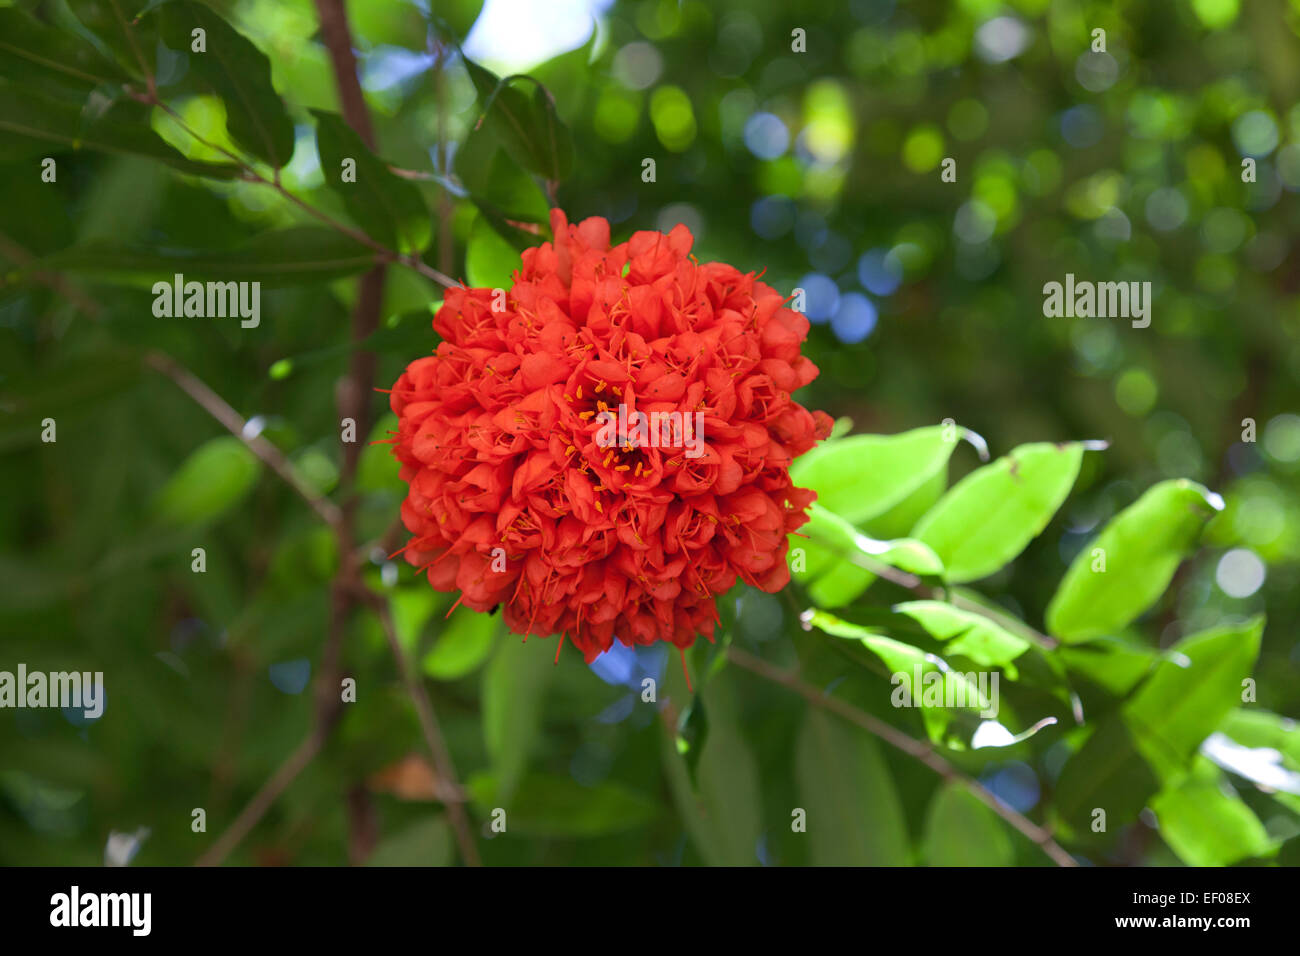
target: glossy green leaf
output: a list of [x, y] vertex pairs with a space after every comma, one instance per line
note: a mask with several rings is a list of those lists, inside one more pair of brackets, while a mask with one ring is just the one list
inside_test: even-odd
[[931, 866], [971, 867], [982, 866], [1008, 866], [1014, 863], [1014, 850], [1005, 826], [998, 816], [959, 782], [950, 782], [941, 786], [932, 799], [926, 817], [924, 844], [925, 862]]
[[1164, 780], [1179, 772], [1201, 743], [1242, 702], [1243, 682], [1249, 677], [1259, 651], [1264, 622], [1260, 616], [1241, 624], [1225, 625], [1185, 637], [1171, 647], [1186, 658], [1186, 666], [1164, 659], [1124, 706], [1122, 712], [1139, 748]]
[[812, 706], [807, 710], [796, 744], [795, 766], [805, 820], [810, 862], [816, 865], [847, 866], [905, 866], [909, 861], [905, 816], [891, 776], [877, 744], [868, 734]]
[[815, 503], [809, 511], [810, 521], [790, 536], [789, 551], [787, 555], [793, 578], [805, 588], [814, 603], [820, 607], [833, 609], [848, 605], [876, 579], [871, 572], [853, 562], [849, 557], [856, 549], [853, 540], [858, 531], [842, 519]]
[[1048, 605], [1046, 616], [1048, 631], [1068, 642], [1116, 633], [1152, 605], [1165, 591], [1179, 564], [1193, 550], [1207, 519], [1223, 506], [1220, 497], [1197, 484], [1186, 480], [1171, 480], [1154, 485], [1139, 500], [1113, 518], [1094, 541], [1084, 547], [1075, 558]]
[[1293, 719], [1259, 709], [1254, 704], [1247, 707], [1239, 707], [1228, 713], [1219, 728], [1225, 734], [1242, 745], [1253, 748], [1267, 748], [1280, 752], [1293, 769], [1300, 770], [1300, 723]]
[[894, 687], [890, 700], [896, 706], [916, 706], [920, 708], [928, 734], [935, 742], [942, 738], [957, 711], [987, 712], [994, 702], [981, 691], [977, 676], [965, 674], [948, 665], [946, 661], [913, 645], [885, 636], [878, 631], [842, 620], [821, 610], [805, 613], [804, 622], [834, 636], [858, 641], [886, 664]]
[[[367, 235], [386, 247], [404, 253], [419, 252], [427, 246], [432, 236], [432, 220], [420, 191], [414, 184], [393, 174], [386, 163], [376, 157], [339, 115], [320, 110], [312, 110], [317, 122], [317, 145], [323, 174], [330, 189], [341, 198], [349, 214]], [[343, 171], [346, 160], [355, 162], [355, 181], [344, 181]]]
[[886, 512], [935, 480], [935, 476], [946, 472], [946, 466], [958, 439], [954, 429], [941, 425], [917, 429], [895, 436], [859, 435], [824, 443], [797, 459], [790, 471], [795, 486], [810, 488], [818, 493], [818, 504], [854, 526]]
[[937, 575], [942, 573], [942, 563], [930, 548], [921, 542], [905, 538], [885, 542], [868, 537], [841, 518], [814, 502], [809, 513], [809, 520], [791, 539], [791, 550], [788, 556], [793, 576], [805, 587], [817, 606], [833, 609], [847, 605], [875, 581], [875, 576], [869, 568], [884, 564], [916, 575]]
[[155, 515], [164, 522], [179, 524], [196, 524], [214, 519], [235, 505], [251, 490], [259, 475], [260, 465], [253, 453], [240, 441], [232, 436], [220, 436], [203, 444], [192, 453], [158, 493], [154, 503]]
[[996, 572], [1020, 554], [1032, 539], [1041, 533], [1066, 498], [1078, 474], [1084, 448], [1081, 443], [1039, 443], [1020, 446], [993, 463], [975, 470], [953, 486], [915, 526], [911, 536], [929, 545], [944, 563], [946, 579], [953, 582], [965, 582], [979, 579]]
[[1237, 795], [1218, 780], [1192, 779], [1174, 788], [1163, 791], [1153, 798], [1151, 806], [1157, 817], [1160, 836], [1188, 866], [1228, 866], [1247, 858], [1265, 855], [1271, 851], [1273, 844], [1258, 817]]
[[922, 600], [898, 604], [893, 609], [916, 620], [931, 636], [946, 643], [946, 654], [964, 656], [982, 666], [1003, 668], [1012, 680], [1019, 675], [1012, 661], [1031, 647], [1028, 641], [1010, 632], [985, 616], [940, 601]]
[[[251, 154], [277, 168], [285, 166], [292, 156], [294, 145], [293, 123], [284, 104], [272, 85], [269, 60], [257, 47], [206, 5], [188, 0], [172, 0], [158, 10], [161, 35], [168, 46], [187, 55], [190, 69], [202, 85], [220, 97], [225, 103], [227, 128], [232, 139]], [[192, 52], [192, 30], [203, 29], [206, 35], [206, 52]]]

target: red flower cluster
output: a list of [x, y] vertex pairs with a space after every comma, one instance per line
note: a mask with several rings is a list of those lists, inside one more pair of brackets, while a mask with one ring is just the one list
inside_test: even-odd
[[[555, 241], [526, 251], [507, 296], [489, 289], [451, 288], [432, 325], [443, 339], [434, 355], [413, 362], [394, 385], [390, 403], [400, 422], [393, 449], [410, 489], [401, 513], [413, 536], [404, 553], [438, 591], [461, 590], [464, 604], [481, 612], [503, 603], [505, 620], [514, 632], [568, 635], [590, 662], [617, 639], [627, 646], [667, 640], [684, 650], [701, 634], [713, 639], [717, 597], [740, 579], [770, 593], [788, 583], [787, 534], [802, 525], [815, 493], [791, 486], [790, 462], [829, 433], [831, 419], [794, 403], [789, 393], [813, 380], [819, 371], [799, 350], [810, 325], [776, 290], [724, 263], [699, 264], [689, 254], [694, 237], [680, 224], [667, 234], [644, 231], [611, 248], [608, 221], [593, 217], [574, 227], [556, 210], [551, 213]], [[621, 404], [625, 415], [677, 412], [702, 426], [691, 457], [680, 434], [677, 443], [597, 440]]]

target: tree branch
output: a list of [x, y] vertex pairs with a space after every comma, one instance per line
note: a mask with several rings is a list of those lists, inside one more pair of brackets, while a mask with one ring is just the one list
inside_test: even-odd
[[196, 376], [174, 359], [159, 351], [151, 351], [144, 356], [144, 363], [170, 378], [198, 404], [244, 444], [306, 501], [309, 506], [330, 526], [338, 528], [342, 521], [342, 513], [334, 503], [303, 484], [291, 465], [278, 448], [260, 436], [250, 436], [245, 432], [246, 421], [223, 399]]
[[436, 768], [440, 794], [447, 809], [463, 859], [468, 866], [480, 866], [481, 862], [473, 835], [472, 827], [464, 808], [465, 796], [459, 782], [455, 767], [430, 699], [422, 681], [413, 673], [399, 642], [386, 597], [367, 590], [367, 600], [380, 618], [401, 679], [414, 703], [424, 736]]
[[801, 695], [811, 704], [830, 711], [881, 739], [924, 764], [946, 781], [959, 782], [1004, 820], [1041, 848], [1058, 866], [1073, 867], [1078, 865], [1072, 856], [1056, 843], [1049, 832], [1006, 805], [980, 784], [955, 768], [927, 743], [914, 739], [875, 717], [839, 699], [826, 694], [794, 673], [781, 668], [732, 645], [726, 652], [729, 660], [752, 673], [783, 686]]

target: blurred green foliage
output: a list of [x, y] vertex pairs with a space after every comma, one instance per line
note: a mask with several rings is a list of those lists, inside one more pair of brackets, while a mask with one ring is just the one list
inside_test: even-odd
[[[1300, 59], [1300, 4], [1286, 0], [1157, 2], [614, 2], [584, 45], [523, 69], [496, 60], [492, 35], [468, 43], [481, 3], [351, 2], [348, 12], [378, 146], [372, 154], [345, 122], [313, 4], [307, 0], [25, 0], [0, 8], [0, 413], [0, 669], [104, 671], [109, 699], [99, 721], [56, 710], [0, 710], [0, 863], [100, 863], [109, 834], [147, 828], [137, 863], [193, 863], [306, 734], [339, 556], [334, 536], [286, 485], [143, 357], [159, 349], [193, 371], [287, 457], [299, 481], [322, 496], [344, 493], [336, 395], [352, 354], [350, 312], [376, 242], [424, 267], [387, 269], [380, 327], [366, 339], [382, 387], [433, 346], [434, 269], [479, 285], [504, 284], [522, 246], [542, 240], [549, 206], [611, 219], [615, 235], [687, 223], [699, 260], [724, 259], [808, 300], [810, 356], [823, 371], [800, 401], [851, 420], [857, 434], [832, 441], [797, 466], [821, 494], [795, 584], [778, 596], [741, 589], [721, 600], [725, 639], [940, 751], [957, 768], [1095, 864], [1296, 862], [1300, 736], [1287, 715], [1300, 714], [1300, 401]], [[1046, 864], [1051, 860], [970, 793], [833, 713], [733, 665], [711, 645], [690, 651], [694, 691], [664, 649], [612, 653], [595, 666], [503, 633], [496, 619], [453, 607], [374, 546], [367, 552], [366, 583], [388, 596], [398, 640], [431, 690], [488, 864]], [[457, 851], [378, 617], [352, 616], [342, 662], [359, 689], [326, 746], [231, 857], [237, 863], [451, 864]], [[1017, 736], [1049, 714], [1059, 721], [1020, 742], [973, 749], [973, 708], [891, 706], [891, 672], [936, 672], [942, 654], [958, 672], [992, 668], [1002, 675], [1004, 729]], [[1152, 323], [1043, 317], [1043, 285], [1069, 273], [1086, 280], [1152, 282]], [[189, 278], [262, 282], [261, 321], [155, 317], [150, 286], [179, 272]], [[357, 473], [358, 541], [379, 543], [405, 492], [385, 444], [366, 445]], [[240, 174], [237, 157], [343, 229]], [[377, 394], [364, 438], [381, 443], [394, 422]], [[948, 419], [992, 447], [990, 465], [944, 430]], [[935, 589], [926, 600], [884, 578], [903, 573]], [[336, 171], [354, 157], [364, 192], [348, 188]], [[206, 28], [208, 55], [187, 48], [194, 24]], [[659, 708], [642, 701], [643, 678], [657, 679]], [[143, 100], [150, 74], [170, 112]], [[493, 808], [508, 808], [508, 831], [492, 833]], [[1022, 621], [1064, 642], [1045, 650]], [[1091, 567], [1103, 545], [1111, 578]]]

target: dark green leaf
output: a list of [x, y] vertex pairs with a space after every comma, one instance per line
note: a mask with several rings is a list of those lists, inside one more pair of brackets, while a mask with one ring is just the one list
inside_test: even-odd
[[583, 838], [603, 836], [643, 826], [653, 819], [658, 811], [657, 804], [646, 796], [611, 781], [587, 788], [569, 777], [532, 773], [522, 778], [511, 798], [504, 795], [493, 776], [479, 775], [472, 777], [468, 787], [478, 812], [488, 819], [497, 806], [505, 810], [506, 835], [517, 834], [529, 837], [555, 838], [568, 837]]
[[[385, 163], [377, 158], [339, 115], [313, 109], [317, 122], [317, 142], [323, 174], [331, 190], [342, 199], [349, 214], [370, 237], [386, 247], [404, 253], [419, 252], [427, 246], [432, 236], [431, 218], [419, 189], [412, 183], [393, 174]], [[355, 161], [355, 182], [343, 182], [343, 164], [346, 159]]]
[[21, 91], [9, 85], [0, 85], [0, 131], [74, 150], [84, 149], [123, 155], [137, 155], [158, 160], [182, 172], [219, 179], [237, 178], [242, 174], [236, 165], [200, 162], [186, 158], [161, 139], [149, 126], [148, 109], [133, 101], [119, 100], [111, 103], [101, 112], [95, 107], [85, 110], [66, 102], [52, 99], [31, 91]]
[[89, 275], [124, 284], [151, 287], [159, 281], [172, 282], [175, 273], [183, 274], [186, 281], [260, 281], [266, 288], [314, 282], [347, 276], [370, 268], [374, 262], [374, 251], [332, 230], [309, 226], [263, 232], [244, 246], [228, 252], [143, 247], [102, 240], [94, 241], [56, 253], [40, 261], [35, 267]]
[[[277, 168], [283, 167], [291, 158], [294, 147], [293, 124], [283, 102], [272, 85], [269, 60], [258, 48], [209, 7], [189, 0], [173, 0], [160, 8], [158, 15], [163, 39], [173, 50], [185, 52], [192, 72], [203, 86], [219, 96], [225, 104], [227, 128], [232, 139], [251, 154]], [[206, 35], [206, 52], [192, 52], [192, 30], [203, 29]]]
[[524, 644], [518, 635], [508, 634], [502, 637], [482, 679], [483, 734], [492, 763], [497, 799], [509, 800], [526, 770], [534, 745], [540, 736], [546, 691], [555, 670], [552, 656], [543, 642], [537, 639]]
[[799, 797], [806, 812], [806, 838], [810, 847], [810, 862], [816, 865], [847, 866], [897, 866], [909, 863], [906, 822], [892, 778], [875, 741], [864, 732], [847, 725], [838, 718], [808, 707], [796, 746], [795, 762], [799, 785]]
[[63, 32], [48, 27], [16, 8], [0, 8], [0, 76], [13, 83], [50, 91], [52, 86], [66, 87], [84, 94], [104, 84], [120, 84], [128, 79], [127, 74], [116, 64], [99, 55], [93, 46], [73, 39]]

